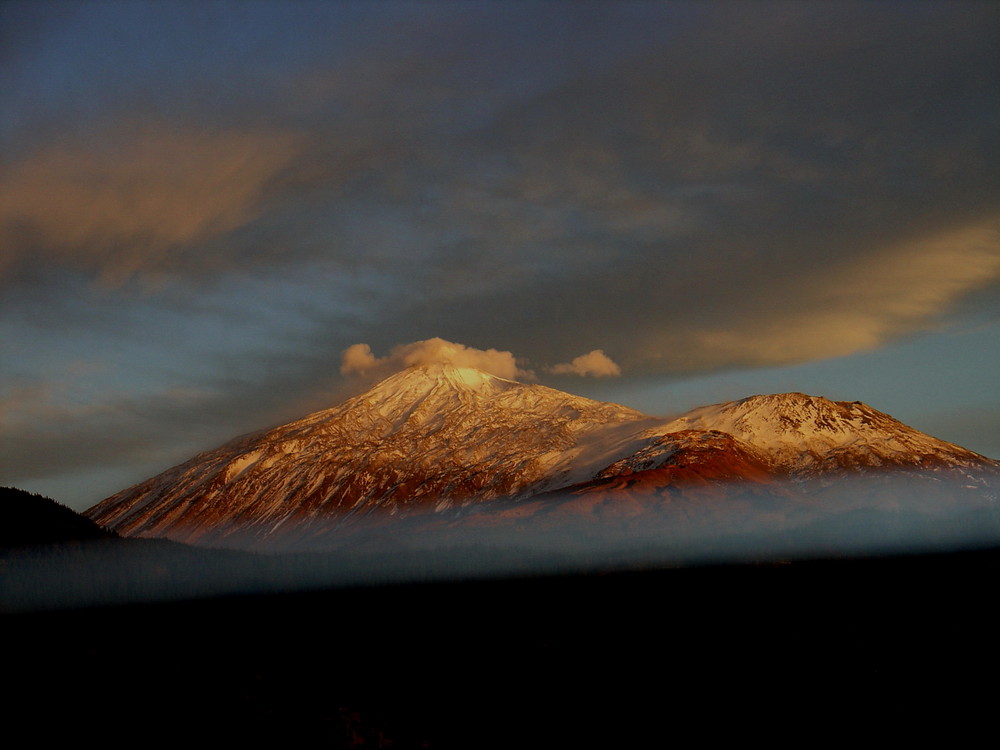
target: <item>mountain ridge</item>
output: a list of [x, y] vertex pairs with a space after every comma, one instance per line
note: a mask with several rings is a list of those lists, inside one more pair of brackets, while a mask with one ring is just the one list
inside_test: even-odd
[[781, 394], [755, 395], [729, 402], [697, 407], [667, 424], [661, 429], [670, 432], [686, 429], [705, 429], [726, 432], [767, 452], [778, 467], [794, 475], [803, 475], [836, 468], [885, 466], [895, 464], [926, 468], [937, 466], [959, 467], [964, 465], [995, 461], [958, 445], [927, 435], [860, 401], [834, 401], [826, 398], [792, 392]]
[[836, 402], [799, 393], [758, 396], [696, 409], [672, 420], [651, 417], [621, 405], [595, 401], [539, 385], [504, 379], [478, 370], [447, 365], [426, 365], [403, 370], [339, 405], [272, 429], [240, 437], [108, 498], [85, 512], [88, 517], [125, 535], [162, 536], [189, 543], [266, 547], [280, 539], [300, 544], [319, 544], [358, 525], [414, 514], [434, 514], [454, 520], [499, 500], [506, 504], [570, 488], [579, 496], [599, 487], [605, 492], [614, 476], [657, 470], [658, 498], [690, 481], [715, 483], [833, 476], [860, 470], [902, 468], [964, 472], [977, 482], [980, 470], [997, 473], [1000, 463], [924, 434], [860, 402]]
[[[585, 478], [591, 464], [596, 472], [606, 457], [600, 447], [587, 453], [591, 443], [616, 445], [616, 425], [655, 421], [627, 407], [585, 399], [542, 386], [517, 383], [466, 368], [423, 366], [397, 373], [362, 395], [272, 430], [255, 433], [199, 455], [139, 485], [129, 488], [86, 511], [86, 515], [123, 533], [164, 534], [179, 541], [215, 541], [232, 535], [223, 526], [232, 525], [257, 536], [268, 536], [290, 520], [302, 526], [349, 523], [374, 513], [397, 513], [409, 505], [432, 503], [438, 511], [473, 496], [480, 500], [531, 494], [550, 488], [552, 482], [568, 484]], [[217, 512], [217, 496], [228, 512], [225, 519]]]

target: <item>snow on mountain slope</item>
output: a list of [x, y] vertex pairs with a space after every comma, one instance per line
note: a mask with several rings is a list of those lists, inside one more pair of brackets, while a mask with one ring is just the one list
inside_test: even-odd
[[[723, 486], [738, 482], [754, 484], [758, 495], [774, 494], [776, 478], [834, 477], [870, 469], [956, 469], [965, 483], [985, 487], [985, 476], [1000, 476], [1000, 463], [919, 432], [863, 404], [836, 402], [795, 393], [755, 397], [700, 408], [668, 423], [619, 405], [589, 400], [538, 385], [528, 385], [452, 365], [410, 367], [340, 405], [271, 430], [243, 436], [102, 501], [85, 515], [123, 535], [167, 537], [178, 541], [271, 549], [329, 544], [331, 532], [342, 534], [367, 522], [419, 516], [436, 524], [465, 523], [474, 510], [481, 525], [536, 514], [514, 502], [564, 488], [580, 500], [565, 512], [575, 514], [600, 502], [614, 517], [622, 512], [629, 493], [646, 505], [680, 495], [697, 502], [723, 503], [733, 494]], [[497, 513], [483, 511], [501, 498]], [[423, 528], [412, 522], [395, 530]]]
[[88, 511], [87, 516], [126, 535], [165, 536], [181, 541], [214, 543], [288, 533], [297, 536], [320, 532], [374, 513], [393, 513], [431, 505], [439, 510], [467, 501], [531, 494], [584, 479], [642, 442], [638, 434], [654, 420], [626, 407], [584, 399], [538, 385], [526, 385], [467, 368], [435, 365], [406, 369], [339, 406], [265, 432], [240, 438], [113, 496]]
[[777, 469], [801, 476], [844, 470], [901, 466], [926, 469], [1000, 466], [997, 462], [956, 445], [926, 435], [861, 402], [839, 402], [798, 393], [753, 396], [736, 401], [701, 407], [657, 428], [654, 432], [661, 434], [690, 429], [726, 432], [766, 453]]

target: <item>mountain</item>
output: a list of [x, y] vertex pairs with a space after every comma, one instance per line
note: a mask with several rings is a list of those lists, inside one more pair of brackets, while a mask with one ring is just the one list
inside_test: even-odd
[[[834, 401], [798, 393], [759, 395], [699, 408], [646, 431], [646, 444], [584, 481], [518, 504], [516, 514], [542, 529], [585, 519], [600, 519], [606, 526], [618, 525], [620, 540], [683, 538], [686, 545], [699, 538], [763, 534], [773, 543], [775, 534], [798, 534], [797, 548], [808, 535], [817, 548], [844, 549], [864, 540], [885, 547], [885, 534], [894, 537], [896, 546], [911, 544], [933, 547], [947, 540], [990, 540], [1000, 532], [997, 510], [1000, 462], [922, 433], [863, 403]], [[481, 524], [500, 509], [483, 508]]]
[[[983, 476], [998, 474], [999, 463], [919, 432], [864, 404], [836, 402], [795, 393], [760, 396], [701, 408], [667, 422], [621, 406], [589, 400], [537, 385], [527, 385], [468, 368], [435, 365], [409, 368], [336, 407], [274, 429], [241, 437], [109, 498], [87, 511], [88, 517], [124, 535], [166, 537], [183, 542], [259, 548], [324, 547], [362, 530], [391, 526], [400, 545], [433, 529], [509, 527], [540, 518], [555, 526], [565, 518], [677, 526], [679, 518], [696, 519], [702, 527], [732, 513], [736, 496], [748, 519], [801, 520], [816, 503], [803, 482], [863, 471], [894, 469], [946, 472], [978, 488], [990, 484]], [[672, 509], [665, 522], [660, 511], [668, 506]]]
[[641, 427], [657, 421], [625, 407], [589, 400], [537, 385], [526, 385], [469, 368], [435, 365], [406, 369], [341, 405], [272, 430], [239, 438], [111, 497], [86, 512], [89, 517], [126, 535], [163, 536], [184, 542], [241, 544], [269, 538], [302, 539], [371, 518], [431, 508], [439, 511], [468, 502], [529, 495], [584, 480], [641, 442]]
[[663, 433], [687, 430], [715, 430], [727, 433], [766, 453], [775, 468], [798, 476], [816, 475], [840, 470], [882, 468], [895, 466], [928, 469], [982, 467], [989, 459], [959, 446], [930, 437], [861, 402], [838, 402], [798, 393], [753, 396], [736, 401], [697, 408], [662, 427]]

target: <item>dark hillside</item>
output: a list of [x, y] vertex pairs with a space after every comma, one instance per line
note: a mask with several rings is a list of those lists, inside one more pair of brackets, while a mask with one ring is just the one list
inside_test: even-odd
[[0, 487], [0, 548], [55, 544], [118, 537], [115, 533], [104, 529], [89, 519], [47, 497], [10, 487]]

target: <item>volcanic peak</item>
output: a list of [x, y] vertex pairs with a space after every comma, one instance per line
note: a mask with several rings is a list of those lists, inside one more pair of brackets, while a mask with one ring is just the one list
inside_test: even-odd
[[405, 400], [416, 402], [432, 394], [457, 393], [479, 394], [488, 397], [522, 385], [515, 381], [502, 378], [474, 368], [460, 367], [450, 364], [432, 364], [412, 366], [392, 375], [377, 384], [359, 398], [371, 403], [384, 400], [390, 401]]
[[436, 425], [443, 416], [464, 413], [470, 418], [490, 412], [496, 417], [505, 412], [509, 418], [520, 420], [534, 416], [547, 421], [556, 416], [574, 421], [581, 417], [585, 423], [642, 419], [645, 415], [621, 405], [595, 401], [536, 384], [525, 384], [493, 375], [477, 369], [446, 364], [411, 366], [385, 379], [366, 392], [333, 409], [312, 415], [322, 419], [346, 413], [370, 412], [400, 428], [405, 422], [418, 423], [424, 416]]
[[645, 482], [660, 497], [665, 488], [738, 479], [768, 483], [772, 477], [834, 476], [871, 468], [955, 469], [969, 477], [1000, 468], [999, 463], [918, 432], [860, 402], [836, 402], [799, 393], [765, 395], [702, 407], [668, 423], [617, 404], [590, 400], [536, 384], [523, 384], [471, 368], [439, 364], [414, 366], [393, 375], [362, 394], [331, 408], [276, 428], [237, 439], [111, 497], [90, 509], [86, 516], [127, 536], [165, 536], [179, 541], [259, 547], [297, 544], [368, 521], [403, 514], [474, 512], [469, 508], [492, 500], [519, 501], [552, 490], [574, 487], [574, 493]]
[[526, 385], [468, 368], [436, 365], [413, 367], [389, 377], [370, 390], [339, 405], [269, 431], [242, 437], [115, 495], [87, 511], [89, 517], [130, 535], [168, 536], [181, 541], [218, 542], [231, 533], [264, 537], [286, 528], [307, 534], [312, 523], [333, 527], [378, 512], [397, 513], [408, 509], [527, 495], [586, 479], [615, 459], [639, 447], [638, 422], [651, 419], [627, 407], [581, 398], [539, 385]]
[[905, 465], [973, 465], [995, 463], [978, 454], [922, 433], [859, 401], [845, 402], [794, 392], [753, 396], [730, 402], [700, 407], [663, 426], [662, 433], [688, 429], [717, 430], [727, 433], [768, 453], [777, 466], [794, 472], [830, 469], [834, 467]]

